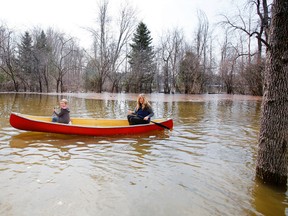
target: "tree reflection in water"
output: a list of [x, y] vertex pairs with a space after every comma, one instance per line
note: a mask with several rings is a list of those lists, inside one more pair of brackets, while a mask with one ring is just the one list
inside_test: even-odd
[[8, 120], [10, 111], [36, 115], [51, 115], [54, 106], [63, 97], [68, 98], [72, 116], [102, 118], [126, 118], [128, 109], [134, 108], [137, 94], [88, 94], [49, 95], [31, 94], [0, 94], [1, 119], [0, 128], [0, 190], [0, 213], [4, 215], [18, 215], [23, 212], [32, 215], [42, 214], [59, 215], [98, 215], [199, 215], [284, 215], [288, 206], [286, 191], [278, 190], [259, 183], [255, 178], [255, 166], [261, 102], [259, 97], [252, 97], [232, 95], [174, 95], [154, 94], [148, 95], [155, 112], [155, 118], [169, 117], [174, 119], [174, 130], [135, 135], [107, 137], [89, 137], [19, 131], [11, 127]]

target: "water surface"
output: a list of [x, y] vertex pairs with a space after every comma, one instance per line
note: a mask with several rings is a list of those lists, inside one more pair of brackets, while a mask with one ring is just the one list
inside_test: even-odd
[[[241, 96], [215, 95], [192, 96], [155, 94], [149, 95], [156, 117], [173, 117], [175, 127], [173, 131], [154, 132], [145, 134], [109, 137], [91, 137], [20, 131], [11, 127], [9, 123], [10, 111], [36, 115], [51, 115], [53, 108], [62, 96], [30, 94], [0, 94], [0, 192], [0, 215], [113, 215], [130, 216], [155, 215], [159, 216], [192, 215], [287, 215], [287, 192], [278, 190], [262, 184], [255, 179], [255, 168], [261, 101], [257, 98]], [[69, 101], [72, 116], [102, 118], [125, 118], [128, 109], [134, 109], [136, 95], [126, 94], [106, 94], [89, 94], [67, 95]]]

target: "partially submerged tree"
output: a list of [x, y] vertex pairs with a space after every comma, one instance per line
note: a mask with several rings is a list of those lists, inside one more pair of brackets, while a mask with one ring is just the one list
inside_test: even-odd
[[131, 66], [131, 73], [130, 75], [131, 83], [129, 84], [132, 88], [132, 92], [147, 92], [152, 93], [152, 86], [155, 73], [154, 53], [152, 45], [152, 38], [148, 29], [146, 25], [142, 22], [140, 22], [132, 40], [133, 43], [130, 45], [132, 49], [129, 62]]
[[266, 66], [265, 73], [264, 93], [262, 105], [262, 113], [260, 129], [259, 144], [256, 172], [257, 176], [261, 178], [265, 182], [270, 183], [275, 185], [286, 186], [287, 182], [287, 167], [288, 163], [287, 158], [288, 132], [288, 36], [288, 0], [274, 0], [272, 8], [272, 16]]
[[[247, 71], [243, 66], [241, 70], [246, 72], [241, 74], [245, 80], [249, 90], [251, 94], [256, 95], [263, 95], [263, 72], [265, 57], [265, 53], [263, 47], [268, 44], [268, 31], [270, 23], [270, 7], [269, 2], [272, 0], [249, 0], [243, 11], [239, 9], [239, 13], [233, 17], [229, 17], [224, 15], [224, 20], [222, 23], [231, 30], [239, 32], [239, 33], [247, 38], [248, 51], [244, 50], [238, 55], [248, 56], [245, 67], [248, 67]], [[256, 38], [255, 42], [257, 50], [253, 51], [252, 48], [253, 38]], [[253, 17], [253, 13], [258, 15], [256, 18]], [[249, 11], [247, 15], [243, 14], [243, 12]], [[254, 62], [252, 62], [252, 56], [254, 56]]]
[[163, 79], [161, 80], [163, 83], [163, 89], [165, 94], [175, 93], [178, 89], [176, 81], [179, 74], [179, 65], [182, 59], [183, 59], [184, 51], [183, 45], [184, 43], [184, 37], [183, 32], [177, 29], [173, 29], [172, 31], [168, 31], [165, 35], [163, 35], [161, 39], [160, 56], [159, 60], [163, 61], [162, 66], [162, 73]]
[[221, 56], [219, 68], [220, 77], [221, 77], [223, 83], [223, 87], [225, 88], [227, 94], [233, 94], [234, 92], [234, 83], [237, 81], [235, 80], [236, 74], [236, 65], [237, 59], [239, 56], [237, 47], [234, 47], [230, 41], [229, 42], [228, 31], [225, 32], [225, 37], [223, 43], [221, 47]]
[[136, 12], [134, 8], [128, 4], [125, 4], [120, 7], [119, 16], [116, 24], [117, 28], [115, 40], [114, 38], [110, 46], [111, 52], [111, 64], [109, 76], [112, 85], [111, 92], [118, 92], [121, 88], [121, 80], [123, 76], [123, 72], [126, 72], [126, 67], [123, 66], [127, 61], [127, 54], [128, 50], [127, 45], [133, 34], [133, 32], [136, 26]]
[[[109, 0], [105, 0], [99, 4], [98, 11], [97, 27], [94, 29], [87, 29], [92, 33], [94, 42], [93, 43], [93, 54], [88, 56], [88, 62], [85, 77], [85, 81], [88, 85], [87, 90], [91, 89], [97, 92], [101, 92], [105, 89], [105, 85], [110, 84], [111, 88], [109, 90], [117, 92], [120, 88], [120, 82], [125, 62], [127, 55], [127, 44], [130, 39], [134, 29], [136, 16], [135, 15], [135, 10], [128, 4], [121, 5], [119, 16], [114, 20], [109, 15]], [[110, 26], [116, 25], [113, 29]]]
[[19, 45], [19, 57], [18, 62], [20, 69], [20, 76], [22, 83], [24, 87], [24, 91], [26, 91], [27, 87], [31, 92], [36, 91], [32, 88], [34, 88], [33, 82], [35, 79], [34, 69], [33, 58], [33, 43], [32, 38], [29, 32], [27, 30], [22, 37], [21, 39], [21, 43]]
[[33, 51], [34, 63], [34, 67], [36, 79], [34, 83], [35, 86], [36, 84], [37, 89], [35, 89], [39, 92], [43, 92], [44, 88], [46, 89], [46, 92], [49, 92], [49, 79], [47, 67], [48, 63], [48, 58], [50, 49], [47, 43], [47, 37], [43, 30], [38, 31], [40, 30], [35, 29], [34, 31], [35, 37], [35, 42]]
[[10, 80], [7, 81], [12, 80], [14, 91], [18, 92], [19, 90], [18, 68], [18, 66], [16, 56], [16, 49], [17, 51], [15, 37], [13, 31], [6, 27], [6, 26], [2, 25], [1, 27], [0, 25], [0, 72], [5, 74], [9, 79]]
[[183, 92], [186, 94], [196, 94], [201, 92], [201, 82], [203, 74], [199, 66], [199, 59], [197, 55], [191, 51], [186, 51], [185, 55], [180, 64], [179, 79], [184, 88], [183, 87]]

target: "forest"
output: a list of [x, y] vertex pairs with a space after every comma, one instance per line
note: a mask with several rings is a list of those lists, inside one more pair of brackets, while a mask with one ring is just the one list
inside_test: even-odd
[[[144, 93], [161, 92], [167, 94], [179, 93], [190, 94], [215, 93], [242, 94], [262, 96], [263, 92], [263, 84], [269, 26], [271, 17], [271, 2], [264, 0], [250, 0], [243, 3], [243, 8], [237, 9], [238, 13], [233, 15], [221, 14], [221, 21], [215, 25], [210, 25], [205, 12], [199, 10], [196, 16], [198, 24], [191, 39], [186, 36], [180, 28], [167, 29], [155, 43], [148, 26], [142, 21], [138, 21], [136, 10], [128, 4], [121, 7], [118, 14], [109, 15], [109, 1], [104, 1], [99, 5], [95, 15], [97, 19], [96, 28], [86, 28], [91, 35], [93, 43], [89, 49], [81, 47], [77, 38], [72, 37], [51, 27], [46, 29], [35, 27], [24, 32], [18, 32], [10, 28], [5, 23], [0, 24], [0, 92], [38, 92], [42, 93], [55, 92], [115, 92]], [[220, 31], [222, 38], [217, 37]]]

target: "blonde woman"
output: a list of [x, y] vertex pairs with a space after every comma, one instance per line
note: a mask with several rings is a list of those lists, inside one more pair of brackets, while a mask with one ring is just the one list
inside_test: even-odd
[[153, 110], [145, 95], [140, 93], [137, 99], [137, 103], [134, 111], [129, 110], [127, 118], [130, 125], [144, 124], [148, 124], [149, 123], [151, 118], [154, 114]]
[[68, 107], [68, 101], [65, 99], [61, 99], [60, 104], [60, 111], [61, 112], [57, 113], [55, 107], [54, 110], [53, 114], [54, 114], [56, 115], [52, 118], [52, 122], [55, 122], [69, 124], [70, 122], [70, 111]]

